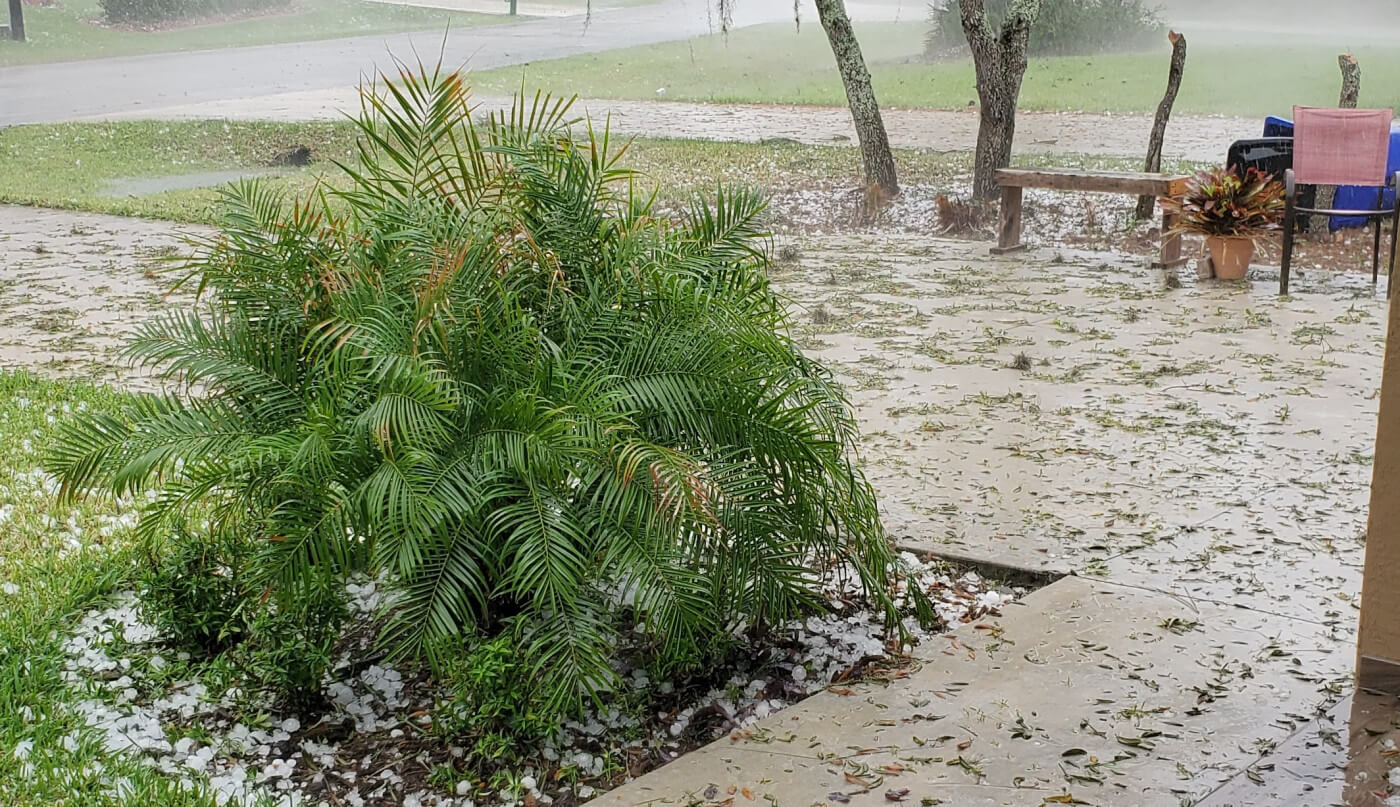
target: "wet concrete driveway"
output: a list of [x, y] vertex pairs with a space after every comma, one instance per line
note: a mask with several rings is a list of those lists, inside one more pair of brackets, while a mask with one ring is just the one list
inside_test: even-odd
[[[793, 302], [796, 337], [847, 380], [865, 430], [863, 461], [885, 504], [889, 526], [907, 548], [1069, 575], [1002, 613], [915, 651], [920, 665], [907, 679], [824, 694], [770, 720], [758, 734], [725, 740], [604, 797], [599, 804], [723, 804], [733, 792], [778, 804], [1115, 805], [1384, 803], [1343, 799], [1347, 754], [1367, 752], [1340, 728], [1340, 756], [1312, 766], [1300, 785], [1280, 758], [1349, 693], [1384, 331], [1384, 300], [1360, 274], [1313, 274], [1290, 300], [1276, 297], [1276, 276], [1260, 269], [1255, 284], [1196, 283], [1189, 275], [1174, 289], [1136, 258], [1044, 250], [1010, 260], [989, 258], [984, 246], [919, 238], [807, 239], [775, 278]], [[1365, 799], [1389, 798], [1389, 756], [1374, 756]]]

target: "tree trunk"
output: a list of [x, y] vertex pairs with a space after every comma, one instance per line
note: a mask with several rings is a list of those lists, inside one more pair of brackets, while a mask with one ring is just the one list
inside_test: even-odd
[[892, 152], [872, 85], [871, 78], [842, 0], [815, 0], [820, 21], [828, 37], [845, 89], [849, 106], [861, 151], [867, 185], [876, 185], [887, 196], [894, 196], [899, 190]]
[[[1167, 87], [1164, 97], [1157, 109], [1150, 137], [1144, 171], [1151, 173], [1160, 172], [1163, 146], [1167, 125], [1183, 78], [1186, 55], [1186, 39], [1183, 35], [1171, 30], [1168, 36], [1172, 49]], [[1136, 215], [1137, 220], [1148, 220], [1154, 216], [1156, 197], [1148, 194], [1139, 197]]]
[[[1339, 107], [1354, 109], [1358, 107], [1361, 77], [1358, 60], [1351, 54], [1340, 54], [1338, 61], [1342, 76], [1342, 84], [1339, 100]], [[1317, 190], [1316, 205], [1318, 209], [1330, 209], [1334, 206], [1336, 186], [1319, 186]]]
[[23, 16], [23, 5], [22, 0], [9, 0], [9, 31], [11, 39], [18, 41], [25, 41], [25, 32]]
[[1017, 92], [1008, 86], [1004, 74], [993, 81], [987, 90], [983, 90], [983, 82], [979, 79], [979, 95], [982, 99], [975, 159], [973, 197], [982, 200], [994, 198], [999, 192], [995, 177], [996, 170], [1009, 167], [1014, 138]]
[[993, 33], [987, 20], [982, 0], [959, 0], [961, 20], [974, 62], [980, 106], [978, 141], [975, 160], [973, 198], [977, 200], [990, 200], [998, 194], [995, 171], [1009, 166], [1014, 139], [1016, 109], [1022, 82], [1027, 66], [1027, 53], [1031, 27], [1039, 12], [1040, 0], [1014, 0], [998, 33]]

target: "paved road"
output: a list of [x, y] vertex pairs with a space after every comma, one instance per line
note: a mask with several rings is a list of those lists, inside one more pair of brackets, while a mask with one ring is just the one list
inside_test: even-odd
[[0, 69], [0, 125], [54, 121], [105, 113], [128, 113], [145, 108], [250, 97], [290, 91], [321, 89], [355, 84], [361, 74], [393, 67], [388, 54], [411, 59], [416, 52], [426, 60], [434, 60], [440, 48], [448, 65], [464, 64], [480, 69], [621, 47], [647, 41], [664, 41], [703, 32], [703, 17], [676, 13], [688, 4], [677, 0], [656, 6], [601, 12], [586, 26], [581, 18], [538, 19], [520, 23], [451, 31], [444, 42], [442, 32], [377, 35], [312, 42], [150, 55]]
[[[174, 53], [5, 68], [0, 70], [0, 126], [65, 120], [104, 114], [129, 114], [140, 110], [357, 85], [360, 75], [393, 66], [389, 54], [411, 59], [415, 53], [430, 62], [441, 51], [448, 65], [483, 69], [684, 38], [713, 31], [718, 24], [706, 0], [664, 0], [655, 4], [596, 12], [588, 23], [581, 17], [534, 19], [518, 23], [450, 31], [445, 40], [441, 31], [369, 36], [311, 42]], [[741, 26], [793, 19], [793, 6], [785, 0], [738, 0], [734, 23]], [[920, 3], [895, 0], [863, 0], [851, 13], [864, 19], [918, 18], [923, 13]], [[815, 10], [804, 10], [804, 20], [815, 21]]]

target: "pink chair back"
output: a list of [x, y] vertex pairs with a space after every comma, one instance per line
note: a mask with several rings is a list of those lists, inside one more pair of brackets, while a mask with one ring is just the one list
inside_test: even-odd
[[1387, 162], [1394, 111], [1390, 109], [1351, 109], [1307, 107], [1297, 106], [1294, 110], [1294, 171], [1297, 182], [1305, 184], [1365, 186], [1381, 186], [1387, 183]]

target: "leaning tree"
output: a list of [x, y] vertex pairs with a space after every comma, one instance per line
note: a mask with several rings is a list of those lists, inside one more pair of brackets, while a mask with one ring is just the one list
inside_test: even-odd
[[989, 199], [996, 194], [995, 171], [1009, 165], [1015, 129], [1015, 115], [1022, 81], [1028, 65], [1027, 53], [1031, 30], [1040, 12], [1041, 0], [1013, 0], [999, 28], [995, 30], [988, 20], [983, 0], [959, 0], [962, 26], [968, 40], [975, 67], [980, 108], [979, 132], [975, 159], [974, 198]]
[[869, 71], [842, 0], [816, 0], [818, 15], [830, 43], [843, 83], [861, 151], [866, 183], [870, 186], [877, 186], [889, 196], [898, 193], [897, 177], [891, 148], [874, 91]]
[[[868, 187], [878, 187], [887, 198], [899, 192], [893, 155], [874, 90], [870, 74], [844, 4], [844, 0], [815, 0], [818, 16], [829, 41], [843, 84], [862, 156], [865, 181]], [[722, 30], [727, 33], [732, 24], [732, 16], [735, 0], [718, 0], [718, 11]], [[799, 6], [794, 4], [794, 20], [800, 25]]]

